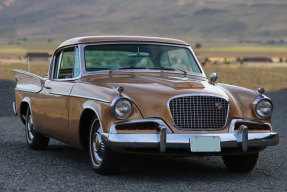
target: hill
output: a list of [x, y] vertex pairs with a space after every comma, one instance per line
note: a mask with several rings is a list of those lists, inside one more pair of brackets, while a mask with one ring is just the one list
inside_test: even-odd
[[20, 39], [39, 40], [43, 39], [48, 40], [61, 41], [72, 37], [86, 35], [111, 35], [115, 34], [132, 35], [140, 35], [161, 36], [179, 38], [188, 41], [200, 42], [213, 41], [227, 42], [250, 41], [287, 40], [287, 4], [286, 0], [242, 0], [238, 1], [222, 0], [125, 0], [111, 0], [107, 1], [103, 0], [63, 0], [59, 1], [51, 0], [47, 1], [35, 0], [0, 0], [0, 41]]

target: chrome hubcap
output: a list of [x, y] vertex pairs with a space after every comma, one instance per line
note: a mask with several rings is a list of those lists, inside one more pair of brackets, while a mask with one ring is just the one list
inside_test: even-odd
[[[97, 165], [101, 164], [101, 163], [103, 159], [104, 146], [102, 142], [101, 136], [102, 130], [101, 132], [101, 127], [99, 126], [97, 122], [94, 123], [96, 124], [93, 127], [93, 132], [91, 140], [91, 150], [94, 163]], [[98, 125], [98, 128], [95, 126], [96, 125]]]
[[32, 141], [34, 137], [33, 131], [34, 132], [33, 126], [33, 122], [32, 115], [29, 115], [29, 117], [27, 125], [27, 136], [29, 141]]

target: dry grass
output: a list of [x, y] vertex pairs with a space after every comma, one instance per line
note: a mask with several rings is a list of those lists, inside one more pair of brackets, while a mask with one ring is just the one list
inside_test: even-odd
[[[281, 66], [260, 66], [238, 65], [208, 65], [203, 67], [207, 76], [212, 72], [216, 72], [219, 77], [217, 82], [227, 83], [244, 87], [252, 89], [256, 89], [260, 87], [264, 87], [267, 91], [278, 90], [283, 88], [287, 88], [287, 67]], [[14, 80], [13, 69], [19, 69], [27, 71], [28, 67], [27, 63], [15, 62], [10, 63], [4, 62], [0, 62], [0, 79], [7, 79]], [[45, 76], [47, 74], [49, 65], [48, 63], [31, 63], [31, 72], [41, 76]]]
[[208, 65], [204, 67], [204, 69], [207, 76], [212, 72], [216, 72], [218, 74], [218, 78], [217, 82], [227, 83], [244, 87], [251, 89], [256, 89], [260, 87], [264, 87], [266, 91], [278, 90], [280, 89], [287, 88], [287, 67], [281, 66], [265, 66], [235, 65]]
[[[0, 79], [6, 79], [15, 80], [13, 72], [13, 69], [18, 69], [26, 71], [28, 71], [28, 65], [27, 63], [19, 62], [13, 62], [9, 63], [5, 62], [0, 62]], [[32, 62], [30, 66], [30, 72], [38, 75], [43, 77], [47, 74], [49, 66], [49, 63], [43, 63], [45, 62], [39, 63], [34, 63]]]

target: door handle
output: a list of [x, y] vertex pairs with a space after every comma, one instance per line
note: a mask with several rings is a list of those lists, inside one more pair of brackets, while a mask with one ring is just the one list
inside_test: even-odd
[[51, 90], [52, 88], [53, 87], [44, 86], [45, 89]]

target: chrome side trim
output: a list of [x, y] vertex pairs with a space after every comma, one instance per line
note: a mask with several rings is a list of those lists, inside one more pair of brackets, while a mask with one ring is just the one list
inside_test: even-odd
[[16, 72], [28, 75], [34, 77], [38, 79], [44, 79], [44, 78], [32, 73], [28, 72], [22, 70], [14, 69], [14, 72]]
[[57, 95], [62, 96], [71, 96], [68, 94], [59, 92], [49, 91], [49, 94]]
[[16, 85], [18, 86], [14, 89], [19, 91], [28, 92], [37, 93], [41, 91], [40, 89], [35, 89], [37, 88], [33, 87], [33, 85], [30, 86], [26, 85], [25, 87], [23, 86]]
[[[174, 120], [170, 110], [170, 101], [173, 99], [181, 97], [192, 96], [208, 96], [217, 97], [223, 99], [225, 99], [228, 103], [227, 115], [225, 120], [225, 124], [224, 125], [220, 130], [224, 129], [226, 127], [229, 115], [230, 106], [229, 102], [229, 98], [228, 97], [218, 96], [220, 95], [208, 94], [184, 94], [182, 95], [177, 95], [172, 97], [167, 101], [167, 105], [169, 112], [171, 116], [174, 127], [175, 127], [180, 130], [184, 130], [182, 129], [177, 127], [175, 123], [174, 124]], [[211, 131], [207, 129], [205, 130], [203, 131]], [[183, 129], [186, 130], [190, 130], [188, 129]], [[213, 128], [212, 130], [214, 131]]]
[[97, 98], [95, 97], [84, 96], [82, 95], [72, 94], [69, 96], [74, 97], [82, 98], [86, 99], [95, 100], [101, 102], [107, 103], [111, 103], [111, 101], [106, 100]]

